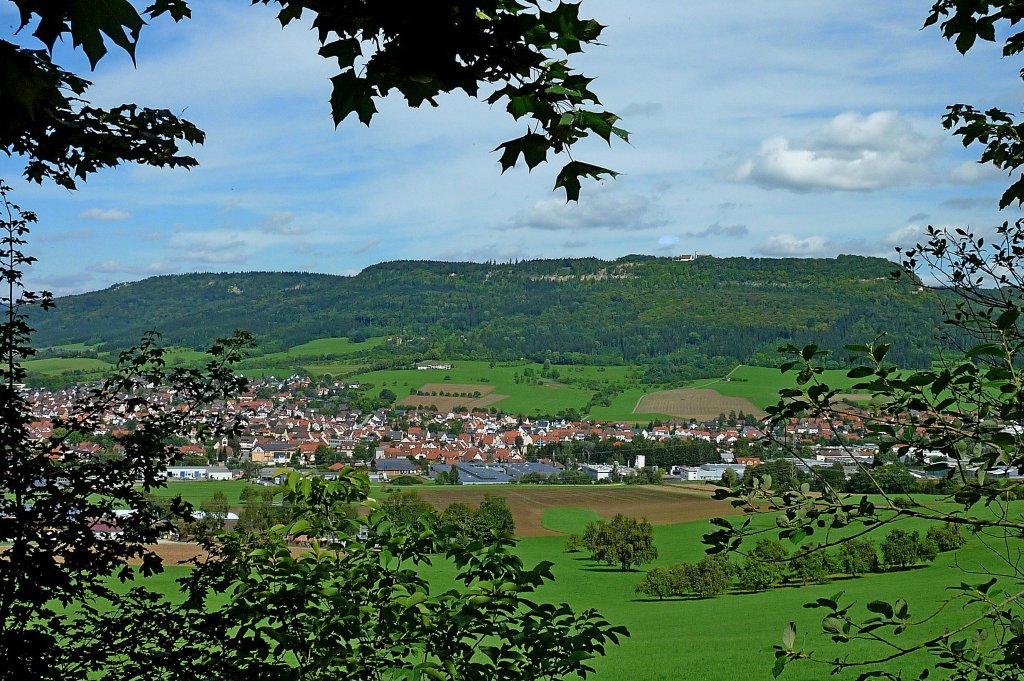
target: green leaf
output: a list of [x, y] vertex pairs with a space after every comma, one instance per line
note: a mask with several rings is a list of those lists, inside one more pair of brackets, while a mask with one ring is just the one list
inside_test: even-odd
[[356, 113], [360, 121], [368, 126], [373, 116], [377, 111], [373, 99], [374, 90], [368, 81], [357, 77], [353, 71], [347, 70], [331, 78], [333, 88], [330, 102], [332, 109], [332, 114], [336, 127], [351, 113]]
[[603, 176], [616, 177], [620, 174], [609, 169], [577, 161], [571, 161], [561, 169], [555, 183], [555, 188], [563, 188], [566, 193], [567, 201], [578, 201], [581, 185], [579, 177], [587, 177], [597, 180]]
[[867, 604], [867, 609], [872, 612], [883, 615], [888, 619], [892, 619], [894, 612], [893, 608], [888, 602], [877, 600]]
[[792, 650], [795, 643], [796, 633], [796, 623], [791, 621], [788, 624], [784, 630], [782, 638], [784, 647], [788, 650]]

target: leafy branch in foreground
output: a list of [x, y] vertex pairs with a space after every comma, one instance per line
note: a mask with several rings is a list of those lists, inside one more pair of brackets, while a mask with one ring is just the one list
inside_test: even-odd
[[[579, 3], [532, 0], [477, 0], [473, 2], [411, 3], [396, 12], [391, 5], [350, 0], [329, 2], [317, 0], [252, 0], [252, 4], [277, 5], [280, 24], [286, 26], [309, 14], [320, 43], [319, 55], [337, 63], [338, 73], [331, 78], [330, 108], [336, 126], [353, 114], [367, 126], [377, 112], [376, 101], [397, 90], [411, 107], [438, 106], [438, 96], [458, 90], [490, 104], [503, 104], [514, 120], [528, 120], [526, 134], [498, 145], [502, 172], [522, 161], [532, 170], [552, 153], [568, 155], [554, 186], [564, 188], [568, 200], [578, 200], [581, 178], [615, 177], [612, 170], [573, 159], [570, 150], [577, 141], [594, 134], [610, 144], [612, 136], [629, 141], [615, 114], [604, 110], [590, 86], [593, 79], [571, 69], [569, 59], [597, 41], [604, 27], [595, 20], [579, 17]], [[37, 182], [46, 177], [69, 189], [95, 171], [127, 161], [159, 166], [195, 167], [196, 159], [181, 152], [180, 145], [201, 144], [205, 136], [195, 125], [167, 111], [126, 104], [108, 109], [93, 108], [84, 98], [90, 82], [52, 62], [54, 45], [67, 38], [83, 51], [94, 68], [112, 43], [133, 58], [147, 18], [153, 20], [165, 14], [177, 22], [192, 16], [186, 0], [156, 0], [140, 13], [129, 0], [107, 0], [101, 3], [45, 3], [34, 0], [12, 0], [19, 10], [19, 20], [8, 40], [0, 40], [0, 108], [6, 112], [0, 123], [0, 149], [27, 157], [26, 177]], [[27, 39], [43, 46], [43, 50], [22, 43]]]
[[[146, 679], [188, 668], [189, 678], [266, 679], [559, 679], [590, 674], [592, 660], [629, 633], [623, 627], [610, 625], [595, 611], [576, 612], [567, 605], [535, 601], [536, 589], [553, 578], [548, 561], [527, 569], [511, 550], [514, 542], [497, 534], [485, 542], [452, 542], [424, 518], [411, 523], [394, 522], [391, 515], [379, 509], [355, 522], [344, 509], [358, 502], [373, 510], [366, 477], [348, 469], [335, 481], [292, 473], [279, 492], [283, 505], [294, 512], [291, 521], [260, 534], [238, 533], [220, 536], [207, 544], [209, 553], [182, 582], [188, 597], [183, 605], [159, 602], [166, 619], [161, 627], [148, 622], [151, 599], [140, 589], [115, 612], [98, 614], [91, 626], [105, 631], [126, 632], [104, 643], [108, 679]], [[451, 561], [457, 570], [451, 587], [438, 589], [427, 576], [435, 560]], [[368, 542], [355, 538], [358, 522], [367, 524]], [[309, 548], [296, 549], [295, 539], [305, 537]]]
[[[22, 284], [22, 269], [34, 261], [20, 250], [35, 216], [18, 208], [9, 198], [9, 188], [0, 183], [3, 278], [7, 286], [2, 302], [5, 314], [0, 329], [0, 351], [3, 357], [0, 388], [0, 545], [0, 666], [6, 678], [77, 678], [88, 674], [89, 654], [76, 654], [65, 645], [71, 610], [90, 612], [116, 599], [110, 578], [132, 579], [137, 571], [128, 561], [139, 563], [142, 575], [161, 570], [159, 558], [146, 546], [155, 543], [169, 511], [153, 505], [146, 494], [164, 483], [166, 466], [178, 458], [177, 449], [169, 444], [171, 437], [211, 437], [233, 433], [239, 424], [234, 417], [222, 417], [211, 405], [237, 392], [246, 382], [231, 370], [249, 339], [243, 334], [221, 342], [211, 349], [210, 361], [202, 369], [167, 369], [154, 335], [147, 336], [138, 347], [121, 353], [115, 374], [97, 387], [78, 390], [54, 419], [53, 435], [37, 439], [30, 429], [35, 407], [20, 386], [25, 373], [20, 361], [32, 354], [25, 308], [51, 306], [50, 294], [26, 291]], [[113, 435], [116, 450], [111, 456], [81, 452], [74, 447], [75, 436], [90, 437], [113, 413], [135, 420], [135, 427]], [[117, 536], [104, 540], [94, 530], [99, 524], [117, 528]], [[189, 509], [177, 503], [170, 514], [186, 518]], [[166, 398], [172, 394], [176, 402], [172, 407]]]
[[[827, 610], [821, 628], [836, 644], [869, 643], [880, 649], [876, 654], [850, 654], [832, 657], [796, 646], [793, 625], [787, 629], [782, 646], [776, 646], [776, 676], [792, 660], [808, 660], [829, 665], [835, 670], [864, 669], [858, 678], [902, 678], [910, 672], [909, 654], [927, 650], [934, 661], [920, 665], [916, 678], [925, 678], [933, 667], [956, 679], [1020, 679], [1024, 673], [1024, 590], [1024, 516], [1016, 499], [1022, 483], [1007, 474], [1024, 469], [1024, 329], [1021, 324], [1024, 273], [1024, 223], [1000, 225], [991, 241], [959, 229], [952, 233], [931, 229], [926, 242], [904, 252], [902, 276], [910, 276], [921, 265], [944, 278], [950, 302], [946, 323], [956, 344], [931, 370], [902, 371], [886, 363], [887, 345], [879, 341], [849, 347], [855, 365], [846, 375], [859, 381], [852, 388], [872, 393], [874, 407], [867, 410], [852, 406], [824, 381], [816, 346], [781, 348], [792, 357], [781, 369], [797, 372], [797, 388], [784, 391], [778, 404], [769, 409], [771, 431], [779, 434], [794, 419], [812, 417], [834, 424], [856, 415], [880, 447], [873, 465], [848, 454], [872, 485], [872, 496], [842, 495], [824, 481], [824, 493], [811, 495], [806, 484], [799, 490], [775, 491], [767, 475], [746, 489], [716, 493], [752, 514], [769, 510], [778, 514], [774, 529], [719, 519], [705, 539], [712, 552], [739, 549], [747, 538], [771, 531], [798, 544], [812, 535], [821, 547], [849, 544], [909, 519], [939, 522], [923, 542], [934, 545], [933, 537], [953, 549], [963, 542], [958, 528], [968, 528], [975, 542], [989, 553], [980, 566], [958, 564], [965, 581], [948, 586], [948, 597], [937, 597], [933, 612], [912, 619], [908, 602], [870, 602], [865, 614], [838, 596], [806, 605]], [[898, 455], [929, 471], [945, 470], [956, 491], [933, 501], [887, 491], [877, 476], [883, 460]], [[895, 549], [919, 540], [906, 532], [892, 541], [887, 563], [914, 561]], [[783, 438], [772, 436], [799, 460], [802, 451]], [[938, 635], [932, 630], [940, 620], [947, 629]]]

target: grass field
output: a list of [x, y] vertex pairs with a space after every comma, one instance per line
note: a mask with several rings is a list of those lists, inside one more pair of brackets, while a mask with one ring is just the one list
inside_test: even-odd
[[157, 497], [169, 498], [180, 495], [184, 501], [191, 503], [196, 509], [205, 501], [210, 501], [217, 492], [223, 493], [231, 506], [237, 508], [241, 505], [240, 495], [245, 488], [252, 484], [241, 480], [220, 480], [196, 481], [168, 481], [166, 486], [153, 490], [152, 494]]
[[[541, 515], [548, 536], [531, 536], [520, 538], [517, 551], [527, 566], [551, 560], [556, 580], [538, 591], [538, 599], [553, 602], [567, 602], [577, 609], [595, 608], [613, 624], [625, 625], [632, 635], [619, 646], [610, 648], [607, 656], [595, 661], [597, 681], [716, 681], [724, 679], [770, 679], [774, 658], [770, 651], [789, 621], [797, 622], [799, 645], [833, 656], [866, 651], [864, 646], [837, 646], [820, 634], [822, 611], [801, 607], [806, 603], [844, 591], [843, 602], [857, 601], [861, 610], [868, 601], [907, 599], [916, 618], [930, 612], [947, 593], [945, 587], [962, 581], [982, 582], [982, 577], [964, 576], [953, 567], [954, 562], [973, 570], [991, 557], [975, 539], [955, 555], [943, 554], [932, 564], [903, 571], [870, 575], [855, 579], [839, 578], [823, 585], [784, 586], [762, 593], [735, 592], [709, 600], [684, 599], [654, 600], [639, 596], [633, 591], [647, 568], [699, 560], [705, 553], [700, 537], [712, 527], [706, 519], [655, 526], [655, 541], [660, 558], [639, 570], [624, 572], [590, 561], [586, 553], [564, 553], [564, 533], [582, 531], [588, 522], [606, 516], [615, 507], [634, 507], [638, 512], [641, 495], [631, 499], [619, 496], [642, 493], [660, 494], [671, 504], [671, 492], [637, 488], [539, 488], [524, 490], [534, 504], [547, 503]], [[783, 681], [816, 681], [829, 678], [829, 667], [806, 664], [791, 665], [782, 677]], [[431, 488], [446, 501], [474, 501], [465, 495], [512, 491], [516, 488], [480, 490], [457, 488]], [[443, 589], [452, 583], [455, 567], [442, 560], [425, 570], [432, 583]], [[954, 606], [926, 626], [925, 633], [938, 634], [961, 613]], [[176, 591], [173, 578], [185, 574], [182, 568], [172, 567], [156, 578], [159, 588]], [[852, 671], [833, 678], [848, 681], [859, 673]], [[774, 523], [771, 515], [757, 519], [765, 527]], [[907, 524], [907, 529], [923, 529], [924, 523]]]
[[642, 413], [665, 413], [675, 417], [699, 419], [713, 419], [722, 413], [737, 412], [741, 411], [763, 417], [764, 412], [748, 399], [744, 397], [726, 396], [710, 388], [683, 388], [645, 394], [637, 404], [636, 411]]
[[[420, 390], [427, 384], [459, 384], [491, 386], [494, 393], [508, 396], [490, 405], [510, 413], [531, 416], [537, 413], [548, 415], [567, 408], [583, 409], [592, 395], [591, 391], [569, 386], [561, 382], [543, 381], [539, 386], [515, 381], [515, 374], [522, 376], [524, 369], [531, 368], [538, 375], [543, 367], [539, 364], [519, 364], [511, 366], [491, 366], [486, 361], [454, 361], [451, 370], [418, 370], [414, 369], [379, 371], [356, 375], [354, 380], [373, 384], [375, 391], [386, 387], [393, 390], [400, 399], [409, 396], [411, 391]], [[572, 376], [605, 376], [610, 380], [617, 375], [624, 376], [630, 367], [608, 367], [606, 372], [596, 371], [605, 367], [586, 367], [590, 372], [578, 372]], [[422, 397], [410, 396], [427, 405], [437, 403], [433, 397]], [[563, 374], [572, 368], [558, 367]], [[464, 406], [467, 400], [461, 399], [457, 403]]]
[[[729, 376], [729, 380], [714, 378], [693, 382], [691, 388], [710, 388], [725, 396], [746, 398], [761, 408], [777, 403], [779, 389], [796, 387], [796, 372], [782, 374], [778, 368], [758, 367], [739, 365]], [[833, 388], [846, 389], [863, 379], [847, 379], [845, 370], [826, 370], [822, 376], [822, 380]]]
[[24, 361], [23, 366], [27, 372], [48, 375], [57, 375], [74, 371], [87, 372], [103, 372], [109, 370], [113, 365], [100, 359], [92, 358], [68, 357], [66, 358], [50, 358]]
[[[292, 347], [285, 351], [270, 353], [251, 358], [243, 363], [246, 368], [275, 368], [295, 366], [312, 367], [320, 367], [326, 363], [335, 363], [341, 357], [382, 345], [387, 340], [383, 337], [374, 337], [361, 342], [353, 342], [344, 337], [318, 339]], [[308, 369], [312, 374], [333, 372]]]

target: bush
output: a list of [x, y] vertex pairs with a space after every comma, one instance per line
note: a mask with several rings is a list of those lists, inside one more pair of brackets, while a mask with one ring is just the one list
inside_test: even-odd
[[934, 560], [939, 551], [938, 545], [930, 539], [922, 539], [916, 530], [910, 533], [895, 528], [887, 536], [883, 542], [881, 548], [883, 557], [886, 564], [891, 567], [905, 567], [919, 563]]
[[926, 534], [926, 541], [930, 541], [934, 542], [940, 552], [954, 551], [960, 548], [965, 544], [967, 540], [962, 533], [959, 525], [949, 522], [947, 522], [940, 526], [938, 525], [930, 526]]
[[655, 597], [661, 600], [669, 596], [677, 595], [678, 591], [676, 578], [667, 568], [655, 567], [648, 571], [640, 583], [636, 587], [634, 592]]
[[854, 576], [879, 570], [879, 560], [875, 544], [868, 540], [852, 539], [843, 543], [835, 558], [839, 569]]
[[584, 548], [583, 539], [579, 534], [570, 534], [566, 539], [564, 546], [565, 553], [574, 553], [579, 552]]

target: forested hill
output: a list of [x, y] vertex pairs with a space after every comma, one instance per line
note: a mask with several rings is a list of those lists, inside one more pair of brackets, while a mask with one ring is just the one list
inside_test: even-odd
[[513, 264], [398, 261], [373, 266], [352, 277], [297, 273], [194, 274], [156, 277], [91, 293], [59, 299], [55, 311], [34, 315], [35, 343], [41, 347], [76, 342], [101, 343], [110, 348], [132, 345], [146, 329], [160, 330], [168, 344], [200, 347], [239, 328], [254, 332], [265, 350], [281, 349], [319, 337], [401, 335], [409, 351], [450, 358], [471, 356], [499, 360], [528, 358], [567, 362], [642, 362], [672, 373], [681, 365], [687, 373], [738, 362], [773, 365], [779, 360], [774, 351], [780, 342], [813, 343], [838, 350], [848, 342], [866, 342], [885, 330], [894, 334], [892, 360], [921, 367], [931, 361], [938, 316], [937, 294], [891, 281], [892, 261], [848, 255], [832, 259], [766, 259], [701, 257], [689, 263], [646, 256], [628, 256], [611, 262], [592, 258], [526, 261]]

